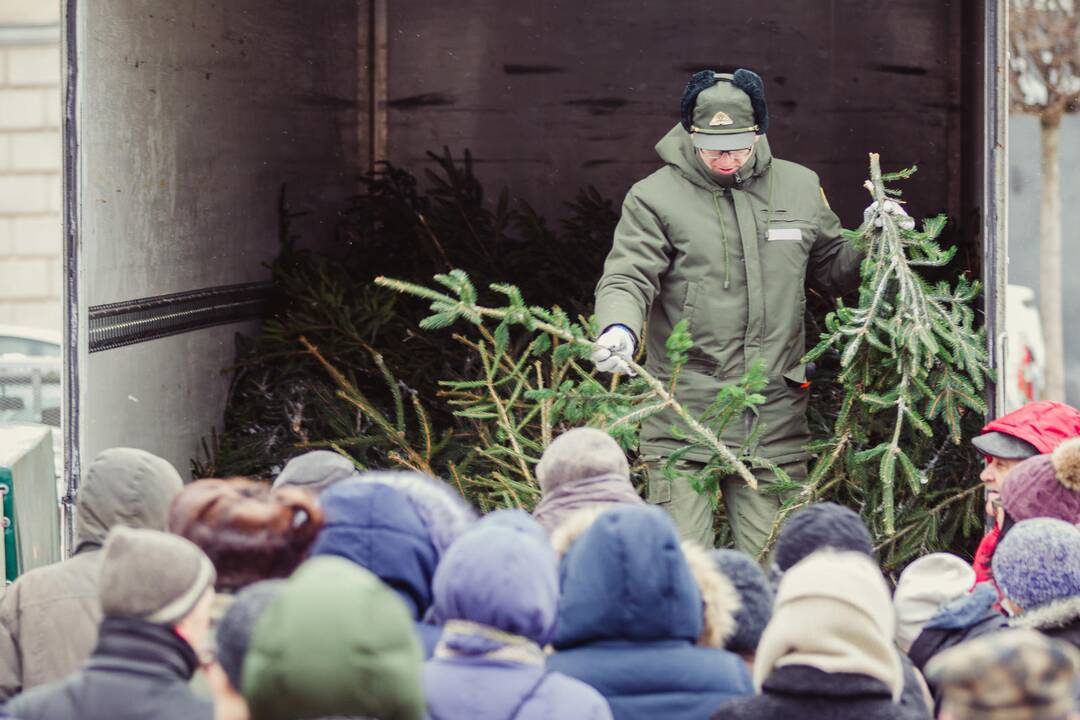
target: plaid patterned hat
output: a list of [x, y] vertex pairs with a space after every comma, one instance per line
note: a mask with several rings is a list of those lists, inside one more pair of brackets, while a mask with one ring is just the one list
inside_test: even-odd
[[1076, 708], [1075, 692], [1080, 662], [1080, 652], [1070, 644], [1047, 637], [1036, 631], [1019, 629], [993, 633], [962, 644], [937, 656], [927, 667], [927, 679], [943, 692], [943, 708], [955, 720], [1065, 720]]

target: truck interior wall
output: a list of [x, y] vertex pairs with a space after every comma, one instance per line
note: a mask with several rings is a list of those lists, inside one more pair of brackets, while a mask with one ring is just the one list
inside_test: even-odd
[[261, 280], [278, 248], [278, 192], [284, 182], [291, 207], [309, 213], [296, 222], [297, 234], [318, 245], [332, 242], [334, 214], [355, 186], [356, 171], [383, 157], [416, 173], [431, 165], [427, 150], [472, 151], [479, 176], [493, 194], [504, 185], [554, 221], [579, 187], [593, 185], [618, 204], [631, 184], [659, 166], [652, 146], [677, 122], [678, 99], [688, 76], [697, 69], [749, 67], [763, 74], [771, 112], [770, 140], [776, 154], [816, 169], [832, 205], [848, 227], [861, 222], [868, 151], [879, 151], [887, 168], [921, 167], [906, 196], [915, 215], [950, 214], [953, 237], [977, 258], [982, 187], [981, 126], [984, 71], [978, 41], [986, 0], [762, 0], [737, 6], [703, 1], [597, 0], [578, 4], [468, 0], [438, 4], [412, 0], [327, 0], [303, 4], [288, 0], [188, 0], [182, 3], [129, 0], [67, 0], [75, 35], [77, 172], [76, 195], [77, 260], [68, 265], [76, 277], [79, 326], [79, 448], [84, 459], [115, 443], [140, 446], [163, 455], [183, 470], [210, 428], [220, 424], [236, 332], [255, 330], [254, 322], [228, 324], [86, 355], [86, 314], [92, 306]]
[[171, 460], [184, 474], [201, 438], [220, 423], [229, 378], [222, 371], [234, 362], [234, 333], [256, 329], [252, 322], [224, 325], [86, 355], [86, 315], [90, 307], [194, 290], [264, 280], [278, 247], [278, 196], [283, 182], [292, 208], [310, 212], [297, 220], [297, 233], [317, 242], [332, 236], [332, 216], [356, 176], [357, 1], [339, 0], [300, 3], [289, 0], [187, 0], [183, 2], [144, 2], [140, 0], [70, 1], [76, 27], [78, 178], [77, 196], [78, 260], [68, 268], [77, 274], [82, 357], [79, 365], [81, 454], [84, 464], [103, 448], [120, 444], [146, 448]]
[[[867, 152], [879, 151], [886, 168], [920, 166], [907, 197], [914, 214], [946, 213], [963, 222], [969, 218], [962, 194], [972, 149], [964, 143], [965, 124], [982, 108], [961, 103], [966, 84], [982, 84], [961, 62], [967, 30], [983, 21], [982, 2], [925, 0], [868, 3], [863, 0], [769, 0], [720, 6], [707, 0], [596, 0], [586, 3], [523, 3], [475, 0], [433, 4], [419, 0], [396, 0], [388, 5], [387, 157], [411, 169], [429, 162], [424, 152], [448, 146], [456, 156], [470, 149], [481, 177], [495, 192], [503, 186], [553, 217], [581, 186], [594, 185], [618, 204], [631, 184], [659, 166], [653, 146], [677, 121], [679, 97], [689, 74], [704, 67], [729, 71], [743, 65], [763, 75], [770, 109], [770, 142], [776, 155], [805, 164], [819, 173], [829, 200], [847, 227], [858, 225], [866, 202]], [[970, 240], [973, 229], [958, 225], [952, 227]]]

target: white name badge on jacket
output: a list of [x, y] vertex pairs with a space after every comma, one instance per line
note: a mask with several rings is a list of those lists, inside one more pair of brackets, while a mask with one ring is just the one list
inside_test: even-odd
[[802, 241], [802, 232], [801, 228], [791, 227], [789, 228], [769, 228], [767, 235], [767, 241]]

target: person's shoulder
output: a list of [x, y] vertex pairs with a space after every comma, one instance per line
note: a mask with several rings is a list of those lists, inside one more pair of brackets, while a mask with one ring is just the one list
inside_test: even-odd
[[0, 707], [0, 718], [15, 718], [19, 720], [46, 720], [63, 717], [75, 717], [73, 712], [78, 704], [73, 702], [74, 688], [81, 682], [81, 674], [77, 673], [68, 678], [29, 689], [16, 696]]
[[820, 183], [819, 175], [811, 169], [798, 163], [773, 157], [771, 170], [777, 173], [778, 177], [786, 181], [796, 183], [804, 183], [812, 185], [816, 188]]
[[739, 720], [743, 718], [752, 718], [756, 720], [764, 720], [770, 716], [765, 713], [766, 707], [772, 704], [767, 696], [757, 695], [739, 697], [728, 700], [720, 704], [710, 716], [710, 720]]
[[573, 709], [573, 715], [584, 718], [611, 718], [609, 703], [600, 692], [586, 683], [559, 672], [549, 672], [537, 694], [542, 698], [546, 697], [551, 705], [563, 709]]
[[98, 594], [98, 580], [100, 572], [100, 552], [91, 552], [74, 556], [67, 560], [31, 570], [19, 577], [4, 595], [4, 600], [8, 602], [15, 601], [22, 610], [40, 604], [54, 604], [74, 598], [92, 598], [96, 601]]
[[668, 164], [656, 170], [633, 184], [628, 192], [627, 197], [647, 200], [659, 194], [663, 194], [670, 189], [673, 183], [687, 182], [679, 172]]
[[703, 684], [702, 688], [733, 695], [749, 695], [753, 693], [753, 685], [749, 670], [745, 662], [737, 655], [729, 651], [717, 648], [707, 648], [692, 646], [686, 649], [687, 654], [693, 656], [694, 660], [692, 665]]
[[591, 686], [582, 681], [558, 671], [549, 671], [543, 685], [542, 691], [567, 698], [572, 697], [585, 701], [602, 701], [606, 704], [601, 694]]

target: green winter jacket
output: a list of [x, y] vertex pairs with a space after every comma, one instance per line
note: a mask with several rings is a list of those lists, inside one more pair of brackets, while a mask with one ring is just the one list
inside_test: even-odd
[[412, 617], [396, 593], [363, 568], [341, 557], [321, 556], [306, 561], [287, 582], [256, 623], [243, 665], [242, 692], [251, 711], [251, 720], [302, 720], [333, 717], [360, 717], [384, 720], [421, 720], [425, 713], [421, 686], [422, 650], [415, 633]]
[[[828, 205], [816, 174], [801, 165], [773, 158], [766, 137], [761, 135], [751, 158], [728, 187], [720, 185], [697, 157], [688, 133], [678, 124], [655, 147], [665, 166], [634, 185], [628, 193], [596, 294], [596, 311], [600, 328], [623, 323], [640, 337], [647, 318], [647, 370], [661, 377], [671, 376], [664, 344], [678, 320], [688, 318], [695, 345], [677, 386], [677, 398], [698, 416], [706, 409], [722, 385], [739, 379], [756, 359], [763, 359], [769, 381], [759, 413], [764, 432], [748, 451], [781, 463], [805, 459], [809, 432], [805, 415], [807, 402], [805, 367], [799, 362], [804, 353], [805, 283], [839, 295], [858, 287], [860, 254], [842, 238], [840, 222]], [[669, 411], [648, 418], [642, 426], [641, 453], [664, 456], [683, 445], [674, 435], [675, 415]], [[727, 426], [722, 437], [734, 449], [743, 444], [754, 425], [753, 413]], [[706, 461], [707, 452], [689, 453], [688, 459]]]

